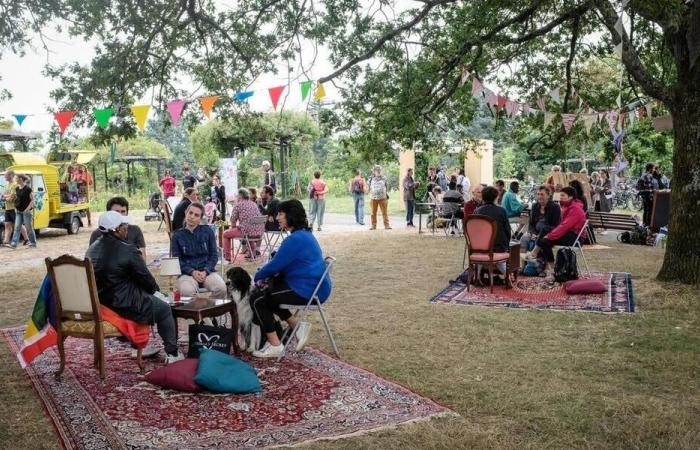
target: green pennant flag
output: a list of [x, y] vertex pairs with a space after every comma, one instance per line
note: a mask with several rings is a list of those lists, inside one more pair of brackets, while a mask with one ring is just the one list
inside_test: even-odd
[[98, 109], [94, 111], [94, 116], [96, 121], [98, 125], [104, 129], [108, 128], [109, 120], [113, 114], [112, 108], [105, 108], [103, 109]]
[[302, 97], [302, 101], [305, 101], [309, 94], [313, 83], [311, 80], [309, 80], [300, 83]]

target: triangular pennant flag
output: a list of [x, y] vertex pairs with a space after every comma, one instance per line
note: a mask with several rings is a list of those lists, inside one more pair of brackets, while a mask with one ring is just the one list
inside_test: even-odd
[[590, 134], [591, 129], [597, 118], [597, 115], [594, 114], [584, 115], [583, 120], [584, 125], [587, 134]]
[[545, 101], [544, 97], [539, 97], [537, 100], [537, 104], [540, 110], [542, 111], [546, 111], [545, 102]]
[[490, 106], [497, 106], [498, 104], [498, 97], [494, 92], [490, 91], [489, 91], [487, 95], [487, 104]]
[[614, 52], [617, 56], [622, 57], [623, 51], [623, 43], [621, 42], [615, 46], [614, 51]]
[[145, 129], [146, 122], [151, 105], [135, 105], [130, 107], [130, 109], [134, 117], [134, 119], [139, 129], [143, 132]]
[[54, 117], [59, 127], [60, 133], [63, 134], [70, 123], [75, 114], [75, 111], [62, 111], [54, 113]]
[[94, 115], [96, 122], [101, 128], [105, 129], [108, 127], [110, 118], [113, 114], [112, 108], [105, 108], [103, 109], [98, 109], [94, 111]]
[[318, 84], [315, 91], [314, 100], [318, 102], [319, 101], [326, 96], [325, 87], [324, 89], [323, 83], [318, 83]]
[[475, 97], [482, 95], [483, 91], [483, 86], [481, 82], [475, 76], [472, 80], [472, 96]]
[[309, 94], [312, 86], [313, 81], [309, 80], [300, 83], [301, 92], [302, 98], [302, 102], [305, 101]]
[[651, 103], [647, 103], [645, 106], [647, 116], [650, 120], [652, 118], [652, 114], [653, 106]]
[[469, 71], [466, 67], [462, 69], [460, 81], [460, 87], [464, 85], [468, 79], [470, 75], [470, 73]]
[[620, 37], [624, 36], [623, 35], [624, 29], [623, 24], [622, 17], [621, 14], [618, 18], [617, 22], [616, 22], [614, 27]]
[[254, 91], [239, 91], [235, 93], [234, 93], [233, 97], [234, 101], [241, 103], [245, 102], [246, 101], [251, 97], [254, 95]]
[[185, 100], [178, 99], [180, 100], [174, 100], [167, 103], [166, 107], [169, 113], [171, 119], [172, 125], [176, 127], [179, 123], [180, 119], [186, 103]]
[[552, 89], [549, 93], [549, 95], [555, 102], [560, 103], [561, 99], [560, 98], [560, 88], [559, 87]]
[[545, 112], [544, 117], [544, 128], [546, 129], [553, 121], [556, 115], [557, 114], [553, 113]]
[[510, 100], [507, 100], [505, 106], [506, 112], [508, 116], [508, 117], [512, 117], [514, 115], [518, 108], [518, 103], [515, 102]]
[[573, 125], [576, 119], [576, 115], [574, 114], [562, 114], [562, 123], [566, 133], [569, 134]]
[[498, 111], [505, 109], [506, 104], [508, 100], [505, 96], [498, 95], [497, 97], [497, 101]]
[[605, 118], [606, 117], [606, 113], [604, 112], [600, 113], [599, 112], [597, 116], [598, 120], [598, 121], [602, 122]]
[[201, 97], [199, 99], [202, 110], [204, 114], [207, 118], [210, 118], [211, 111], [214, 105], [218, 98], [215, 94], [211, 96]]
[[620, 92], [617, 97], [616, 100], [616, 104], [619, 110], [620, 109], [622, 108], [622, 103], [621, 92]]
[[618, 116], [618, 112], [616, 111], [608, 111], [607, 115], [607, 119], [608, 123], [611, 133], [615, 133], [617, 126]]
[[280, 97], [285, 88], [284, 84], [283, 86], [279, 86], [273, 87], [268, 89], [269, 95], [274, 109], [276, 110], [279, 100]]
[[524, 103], [520, 105], [522, 109], [524, 115], [528, 115], [533, 111], [528, 103]]
[[13, 116], [16, 120], [19, 126], [21, 127], [24, 121], [28, 115], [24, 114], [13, 114]]

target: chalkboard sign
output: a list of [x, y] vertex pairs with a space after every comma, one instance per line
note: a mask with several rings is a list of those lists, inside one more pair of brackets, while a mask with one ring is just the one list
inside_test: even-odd
[[654, 193], [653, 206], [651, 220], [651, 228], [653, 232], [658, 232], [660, 228], [668, 225], [669, 221], [671, 206], [671, 190], [661, 190]]

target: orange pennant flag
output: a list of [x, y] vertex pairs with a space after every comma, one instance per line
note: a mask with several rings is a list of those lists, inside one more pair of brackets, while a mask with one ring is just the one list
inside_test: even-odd
[[211, 111], [214, 105], [218, 98], [215, 94], [211, 96], [201, 97], [199, 99], [201, 107], [205, 116], [209, 119]]

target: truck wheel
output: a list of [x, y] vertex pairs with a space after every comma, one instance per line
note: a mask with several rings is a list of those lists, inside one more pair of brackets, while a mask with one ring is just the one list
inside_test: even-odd
[[81, 225], [80, 219], [77, 217], [73, 217], [71, 220], [70, 224], [66, 227], [69, 235], [73, 235], [78, 233]]

